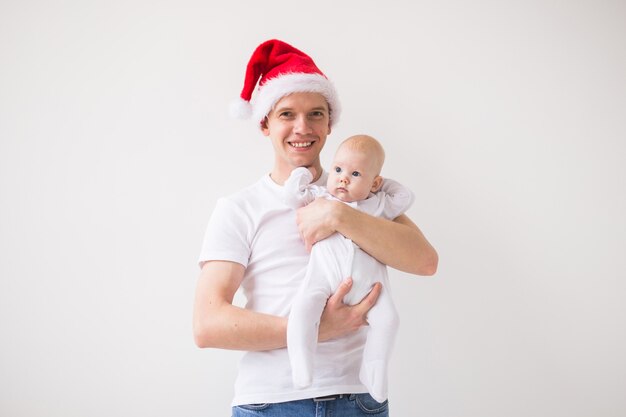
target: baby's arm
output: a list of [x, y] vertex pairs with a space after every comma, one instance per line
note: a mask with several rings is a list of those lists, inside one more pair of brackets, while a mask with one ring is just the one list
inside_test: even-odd
[[314, 187], [310, 185], [314, 177], [313, 173], [308, 169], [304, 167], [298, 167], [292, 171], [289, 177], [284, 184], [283, 195], [283, 199], [287, 205], [293, 208], [299, 208], [313, 201], [317, 196]]
[[392, 220], [406, 212], [414, 202], [414, 195], [412, 191], [396, 181], [391, 179], [385, 178], [382, 187], [376, 194], [380, 201], [382, 211], [378, 214], [382, 217]]

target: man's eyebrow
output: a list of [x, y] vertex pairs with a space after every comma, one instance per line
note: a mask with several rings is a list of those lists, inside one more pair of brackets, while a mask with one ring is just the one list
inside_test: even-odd
[[292, 108], [290, 107], [284, 106], [286, 107], [281, 107], [275, 108], [275, 110], [276, 112], [288, 110], [292, 110]]
[[[285, 107], [279, 107], [274, 110], [275, 112], [292, 111], [293, 109], [294, 108], [287, 106], [283, 106]], [[320, 106], [312, 108], [308, 111], [328, 111], [328, 108], [324, 106]]]

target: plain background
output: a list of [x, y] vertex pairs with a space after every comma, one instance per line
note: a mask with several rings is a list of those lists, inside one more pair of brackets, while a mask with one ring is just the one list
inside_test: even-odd
[[245, 65], [253, 49], [263, 40], [278, 37], [309, 53], [337, 86], [344, 106], [342, 120], [330, 138], [322, 160], [327, 165], [337, 142], [351, 134], [366, 132], [382, 140], [388, 153], [384, 174], [411, 186], [418, 198], [409, 213], [440, 253], [440, 268], [435, 278], [420, 278], [393, 271], [390, 278], [403, 322], [390, 373], [392, 412], [395, 416], [465, 417], [516, 416], [613, 417], [626, 415], [626, 255], [626, 4], [622, 1], [318, 1], [314, 3], [175, 1], [1, 1], [0, 9], [0, 416], [228, 416], [238, 352], [196, 349], [192, 341], [191, 314], [198, 255], [206, 223], [217, 198], [242, 188], [271, 169], [271, 146], [251, 123], [229, 120], [227, 105], [241, 90]]

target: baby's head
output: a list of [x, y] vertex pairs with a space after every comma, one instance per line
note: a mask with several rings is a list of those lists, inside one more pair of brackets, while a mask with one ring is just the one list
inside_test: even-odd
[[380, 174], [385, 158], [384, 150], [378, 141], [372, 137], [365, 135], [355, 135], [342, 142], [336, 152], [327, 182], [327, 189], [333, 196], [345, 202], [352, 202], [366, 199], [370, 192], [375, 192], [379, 190], [382, 184], [383, 180]]

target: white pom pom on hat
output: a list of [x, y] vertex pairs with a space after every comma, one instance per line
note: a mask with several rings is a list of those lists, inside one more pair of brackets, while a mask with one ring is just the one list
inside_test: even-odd
[[[333, 85], [319, 69], [308, 55], [288, 44], [276, 39], [264, 42], [255, 49], [248, 63], [243, 88], [239, 98], [235, 99], [231, 104], [230, 113], [232, 117], [240, 119], [252, 118], [260, 123], [282, 97], [295, 92], [316, 92], [322, 94], [326, 99], [330, 108], [330, 122], [332, 127], [337, 123], [341, 110], [340, 104], [337, 93]], [[259, 86], [256, 96], [251, 98], [258, 82]]]
[[250, 102], [238, 97], [231, 102], [230, 107], [230, 114], [232, 118], [237, 119], [247, 119], [251, 117], [252, 113], [252, 106]]

